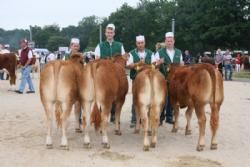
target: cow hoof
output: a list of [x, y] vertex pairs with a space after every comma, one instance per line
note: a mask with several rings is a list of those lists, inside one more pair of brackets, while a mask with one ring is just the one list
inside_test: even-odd
[[46, 147], [48, 149], [53, 149], [53, 145], [51, 144], [47, 144]]
[[82, 130], [80, 128], [76, 128], [75, 131], [77, 133], [82, 133]]
[[92, 147], [90, 143], [84, 143], [84, 148], [89, 149], [93, 148]]
[[134, 134], [139, 134], [140, 130], [134, 130]]
[[63, 150], [69, 150], [69, 147], [66, 145], [62, 145], [59, 147]]
[[178, 132], [178, 128], [173, 128], [171, 132], [173, 133], [177, 133]]
[[211, 144], [211, 145], [210, 149], [213, 150], [217, 150], [218, 146], [218, 144]]
[[152, 136], [152, 131], [148, 131], [148, 136]]
[[150, 146], [151, 148], [155, 148], [156, 147], [156, 143], [151, 143]]
[[149, 146], [147, 145], [145, 146], [144, 144], [143, 150], [145, 151], [149, 151]]
[[108, 143], [103, 143], [103, 148], [106, 149], [110, 149], [110, 144]]
[[204, 150], [205, 145], [201, 145], [197, 146], [197, 151], [200, 152]]
[[192, 134], [192, 131], [190, 130], [186, 130], [185, 135], [187, 136]]
[[119, 136], [123, 135], [122, 134], [120, 130], [115, 130], [115, 135]]

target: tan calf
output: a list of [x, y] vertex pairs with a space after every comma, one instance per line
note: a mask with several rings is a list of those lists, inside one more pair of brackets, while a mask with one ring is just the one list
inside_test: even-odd
[[125, 71], [126, 60], [121, 56], [115, 56], [113, 60], [98, 60], [90, 63], [85, 66], [83, 70], [81, 79], [80, 83], [81, 101], [84, 109], [84, 113], [83, 117], [85, 134], [84, 132], [84, 144], [88, 147], [90, 146], [89, 129], [91, 122], [95, 123], [96, 130], [101, 128], [102, 136], [102, 141], [104, 148], [109, 148], [110, 146], [107, 133], [107, 128], [108, 120], [111, 109], [113, 102], [116, 106], [116, 127], [115, 131], [117, 135], [121, 135], [120, 126], [120, 115], [122, 106], [123, 106], [128, 89], [128, 82], [127, 77]]
[[[159, 126], [159, 122], [160, 116], [165, 100], [167, 92], [167, 85], [166, 81], [164, 77], [158, 70], [151, 68], [147, 68], [138, 73], [133, 83], [133, 103], [135, 106], [136, 115], [137, 119], [135, 133], [139, 132], [140, 124], [140, 119], [144, 128], [144, 151], [148, 151], [150, 146], [155, 148], [157, 141], [157, 131]], [[152, 137], [151, 141], [149, 140], [148, 133], [149, 130], [152, 130]]]
[[53, 61], [47, 64], [41, 72], [40, 81], [40, 96], [45, 112], [47, 120], [47, 131], [46, 144], [48, 148], [52, 148], [52, 139], [51, 135], [52, 131], [52, 114], [54, 109], [55, 109], [57, 125], [62, 128], [62, 133], [61, 146], [67, 149], [68, 143], [66, 133], [67, 121], [69, 116], [72, 109], [72, 105], [79, 99], [79, 95], [78, 90], [79, 90], [78, 83], [78, 79], [80, 75], [82, 66], [82, 56], [83, 55], [79, 54], [72, 55], [70, 60], [64, 61]]

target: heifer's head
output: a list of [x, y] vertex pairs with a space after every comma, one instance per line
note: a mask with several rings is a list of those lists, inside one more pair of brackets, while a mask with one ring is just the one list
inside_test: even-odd
[[71, 55], [70, 60], [71, 61], [75, 63], [79, 63], [82, 64], [84, 63], [84, 58], [83, 54], [79, 53], [75, 53]]
[[129, 57], [129, 54], [125, 53], [127, 54], [121, 55], [122, 54], [117, 54], [111, 57], [111, 59], [113, 62], [118, 64], [122, 66], [123, 67], [127, 66], [126, 65], [126, 63]]

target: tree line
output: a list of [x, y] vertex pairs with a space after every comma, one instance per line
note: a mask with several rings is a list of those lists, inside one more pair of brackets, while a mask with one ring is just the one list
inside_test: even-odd
[[[206, 51], [212, 51], [217, 49], [218, 47], [245, 50], [250, 50], [250, 14], [249, 10], [250, 0], [209, 0], [205, 1], [201, 0], [157, 0], [153, 1], [145, 0], [141, 0], [136, 7], [131, 7], [126, 3], [106, 18], [101, 18], [94, 16], [85, 17], [79, 21], [78, 25], [61, 28], [57, 25], [50, 25], [42, 27], [33, 25], [32, 30], [33, 40], [36, 44], [36, 47], [47, 48], [52, 51], [56, 51], [59, 46], [68, 46], [69, 42], [72, 37], [78, 37], [80, 41], [81, 50], [93, 50], [99, 41], [99, 26], [102, 25], [103, 37], [104, 40], [104, 27], [109, 23], [114, 23], [116, 26], [116, 40], [123, 42], [126, 52], [135, 47], [135, 36], [140, 34], [145, 35], [148, 48], [155, 50], [155, 46], [156, 42], [164, 42], [164, 33], [171, 30], [172, 19], [175, 19], [175, 25], [176, 47], [183, 50], [187, 49], [195, 53]], [[7, 31], [0, 29], [0, 43], [8, 43], [16, 50], [19, 46], [19, 39], [24, 38], [29, 39], [29, 30], [18, 29]]]

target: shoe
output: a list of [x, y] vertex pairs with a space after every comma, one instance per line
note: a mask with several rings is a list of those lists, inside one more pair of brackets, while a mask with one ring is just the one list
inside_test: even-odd
[[26, 93], [28, 94], [35, 93], [35, 91], [27, 91]]
[[15, 92], [19, 94], [23, 94], [24, 93], [18, 90], [15, 90]]
[[115, 123], [115, 117], [113, 116], [111, 116], [110, 121], [111, 123]]
[[174, 121], [172, 120], [166, 120], [166, 123], [170, 124], [174, 124]]
[[136, 123], [135, 122], [131, 122], [130, 127], [130, 128], [134, 128], [136, 125]]

